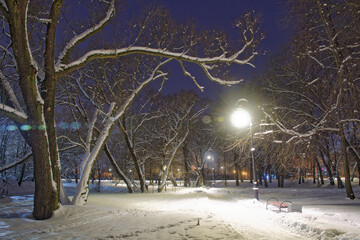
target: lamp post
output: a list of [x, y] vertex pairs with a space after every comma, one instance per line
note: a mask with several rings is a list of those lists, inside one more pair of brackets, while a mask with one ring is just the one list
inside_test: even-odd
[[258, 188], [256, 179], [254, 154], [255, 149], [253, 145], [252, 121], [250, 114], [245, 110], [241, 108], [237, 108], [233, 113], [231, 116], [231, 121], [234, 126], [238, 128], [243, 128], [249, 126], [250, 132], [250, 138], [251, 144], [250, 142], [251, 148], [250, 148], [252, 160], [253, 182], [253, 186], [254, 198], [259, 201], [258, 191]]

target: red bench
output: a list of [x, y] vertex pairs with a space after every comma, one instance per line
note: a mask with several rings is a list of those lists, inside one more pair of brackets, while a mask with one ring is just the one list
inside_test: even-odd
[[288, 208], [291, 203], [292, 205], [292, 202], [290, 201], [280, 201], [276, 198], [274, 197], [272, 197], [268, 199], [266, 203], [266, 208], [268, 211], [268, 207], [269, 205], [277, 207], [279, 212], [281, 212], [283, 208]]

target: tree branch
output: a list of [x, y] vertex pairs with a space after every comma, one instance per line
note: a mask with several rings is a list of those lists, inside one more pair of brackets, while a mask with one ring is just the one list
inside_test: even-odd
[[101, 30], [109, 21], [114, 15], [115, 11], [115, 0], [112, 0], [109, 7], [108, 11], [104, 19], [94, 26], [88, 29], [80, 34], [75, 36], [70, 40], [61, 53], [59, 57], [58, 61], [56, 65], [58, 65], [66, 61], [70, 55], [73, 49], [79, 44], [84, 41], [88, 38]]
[[[133, 46], [133, 47], [122, 48], [118, 49], [103, 49], [93, 50], [88, 52], [77, 60], [74, 61], [68, 64], [57, 63], [55, 70], [59, 76], [63, 76], [69, 73], [79, 69], [86, 65], [89, 61], [96, 59], [111, 58], [115, 58], [135, 54], [142, 54], [163, 57], [170, 59], [175, 59], [188, 62], [194, 63], [200, 65], [204, 70], [206, 74], [211, 76], [208, 71], [210, 67], [205, 64], [222, 63], [233, 63], [241, 65], [248, 65], [253, 66], [250, 61], [256, 53], [244, 60], [239, 59], [235, 59], [232, 57], [229, 58], [223, 55], [219, 57], [220, 56], [206, 58], [196, 57], [188, 55], [181, 53], [173, 52], [161, 49], [150, 48], [146, 47]], [[211, 79], [220, 83], [225, 84], [217, 79], [213, 78]], [[239, 82], [237, 81], [235, 82], [226, 82], [229, 84], [235, 84]]]
[[8, 165], [1, 168], [0, 169], [0, 173], [4, 171], [13, 167], [17, 166], [17, 165], [22, 163], [29, 159], [32, 155], [32, 153], [29, 153], [26, 155], [21, 159], [15, 162], [8, 164]]

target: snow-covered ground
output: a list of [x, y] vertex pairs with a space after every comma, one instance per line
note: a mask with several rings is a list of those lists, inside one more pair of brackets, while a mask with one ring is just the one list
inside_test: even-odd
[[[9, 199], [0, 199], [0, 239], [167, 239], [320, 239], [360, 239], [360, 189], [357, 179], [354, 183], [356, 200], [350, 200], [345, 197], [345, 190], [327, 186], [317, 187], [309, 180], [305, 184], [299, 185], [294, 181], [289, 180], [286, 188], [282, 189], [277, 188], [275, 182], [268, 188], [259, 188], [260, 202], [252, 200], [251, 184], [242, 182], [240, 187], [235, 187], [234, 182], [229, 182], [225, 189], [223, 182], [219, 181], [211, 188], [196, 188], [168, 187], [166, 192], [158, 193], [151, 191], [145, 194], [137, 193], [131, 194], [125, 193], [125, 186], [103, 181], [100, 194], [92, 192], [89, 196], [88, 205], [83, 207], [63, 206], [57, 211], [51, 219], [43, 221], [36, 221], [31, 218], [33, 195], [13, 196]], [[277, 212], [266, 209], [266, 200], [271, 197], [275, 197], [281, 200], [289, 200], [294, 203], [302, 205], [302, 213]], [[74, 184], [65, 182], [66, 190], [71, 194]]]

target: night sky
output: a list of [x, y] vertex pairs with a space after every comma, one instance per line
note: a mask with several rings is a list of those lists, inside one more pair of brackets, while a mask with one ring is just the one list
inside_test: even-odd
[[[245, 13], [253, 10], [261, 15], [261, 31], [265, 33], [265, 38], [261, 43], [259, 50], [266, 51], [266, 55], [258, 56], [255, 60], [256, 69], [247, 66], [241, 67], [241, 72], [239, 72], [239, 78], [244, 78], [245, 82], [254, 73], [259, 73], [265, 66], [266, 60], [270, 53], [275, 53], [277, 48], [283, 43], [288, 36], [285, 31], [281, 26], [281, 20], [286, 14], [282, 8], [283, 0], [180, 0], [159, 0], [158, 2], [170, 10], [173, 17], [182, 22], [191, 19], [198, 23], [200, 28], [210, 28], [225, 29], [230, 35], [233, 30], [232, 25], [237, 18]], [[165, 93], [172, 93], [178, 91], [179, 88], [190, 89], [196, 89], [190, 78], [183, 77], [181, 70], [174, 66], [171, 77], [165, 88]], [[200, 95], [213, 98], [217, 96], [219, 92], [223, 87], [209, 81], [204, 81], [205, 77], [204, 75], [197, 78], [205, 88], [204, 93]]]

